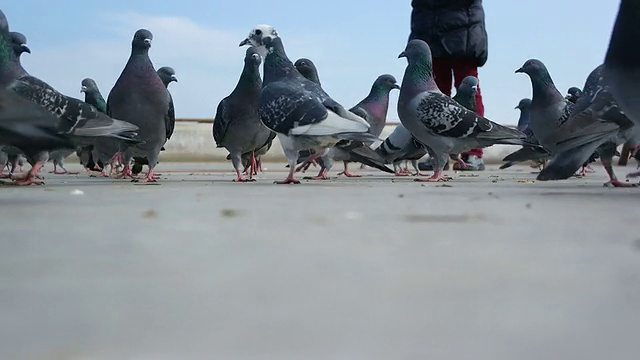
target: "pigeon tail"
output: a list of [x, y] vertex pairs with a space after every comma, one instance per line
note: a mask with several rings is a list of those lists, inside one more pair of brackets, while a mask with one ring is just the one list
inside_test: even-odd
[[350, 151], [351, 160], [355, 162], [359, 162], [365, 165], [373, 167], [380, 170], [384, 172], [393, 174], [395, 172], [385, 165], [385, 160], [374, 150], [367, 146], [361, 146]]

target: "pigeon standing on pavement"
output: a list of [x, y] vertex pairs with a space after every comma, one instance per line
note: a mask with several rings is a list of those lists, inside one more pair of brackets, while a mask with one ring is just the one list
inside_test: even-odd
[[418, 142], [402, 124], [398, 124], [394, 130], [374, 151], [388, 162], [393, 164], [394, 172], [396, 176], [409, 176], [401, 167], [402, 161], [410, 161], [415, 171], [416, 176], [421, 175], [417, 162], [428, 153], [428, 148]]
[[[503, 159], [506, 163], [500, 166], [500, 170], [508, 168], [520, 162], [531, 161], [534, 163], [533, 167], [544, 167], [550, 156], [549, 152], [542, 148], [524, 147], [508, 155]], [[531, 128], [531, 106], [532, 100], [528, 98], [523, 98], [514, 109], [520, 110], [520, 114], [517, 125], [517, 129], [522, 132], [527, 136], [527, 141], [533, 144], [539, 144], [537, 139]]]
[[107, 100], [107, 109], [110, 116], [128, 121], [139, 127], [138, 132], [141, 143], [133, 145], [123, 144], [122, 149], [124, 167], [121, 177], [133, 177], [131, 169], [131, 161], [133, 157], [142, 157], [147, 159], [149, 170], [146, 176], [137, 181], [144, 182], [156, 182], [155, 168], [157, 164], [160, 151], [166, 141], [167, 135], [166, 117], [168, 113], [170, 98], [169, 93], [155, 69], [149, 55], [153, 35], [149, 30], [141, 29], [135, 33], [132, 41], [131, 54], [128, 61], [110, 93]]
[[517, 124], [517, 129], [522, 132], [526, 135], [533, 134], [530, 125], [530, 121], [531, 99], [527, 98], [524, 98], [519, 101], [518, 105], [513, 109], [520, 110], [520, 115]]
[[620, 5], [604, 62], [604, 75], [609, 86], [609, 90], [622, 110], [636, 125], [640, 125], [640, 90], [637, 86], [640, 82], [640, 48], [637, 42], [640, 37], [640, 2], [633, 0], [621, 0]]
[[473, 112], [477, 112], [477, 102], [476, 98], [478, 91], [478, 84], [479, 82], [477, 78], [473, 76], [466, 76], [463, 80], [458, 87], [455, 96], [452, 98], [467, 109]]
[[319, 153], [343, 140], [366, 141], [374, 141], [378, 138], [368, 133], [369, 125], [365, 120], [348, 111], [328, 95], [320, 86], [301, 75], [287, 56], [281, 39], [273, 27], [266, 25], [259, 25], [252, 29], [247, 38], [241, 42], [239, 46], [253, 45], [266, 54], [264, 68], [264, 83], [260, 98], [259, 113], [264, 124], [277, 133], [290, 166], [288, 176], [280, 184], [300, 183], [295, 177], [295, 168], [300, 150], [315, 150]]
[[[96, 82], [91, 78], [84, 78], [81, 83], [81, 93], [84, 93], [85, 102], [95, 107], [99, 111], [104, 114], [106, 114], [106, 102], [103, 97]], [[76, 153], [79, 158], [82, 165], [87, 169], [101, 171], [105, 165], [104, 163], [100, 162], [98, 158], [93, 155], [94, 144], [85, 146], [79, 148]]]
[[431, 52], [427, 43], [421, 40], [411, 40], [399, 57], [406, 57], [408, 61], [400, 92], [398, 104], [398, 112], [401, 122], [419, 142], [429, 147], [434, 153], [434, 175], [425, 181], [439, 181], [445, 178], [442, 173], [449, 154], [467, 151], [473, 148], [490, 146], [496, 144], [526, 145], [526, 136], [518, 131], [493, 122], [466, 109], [451, 98], [440, 92], [434, 80], [432, 66]]
[[630, 140], [636, 145], [640, 140], [635, 133], [638, 128], [621, 110], [611, 94], [603, 74], [603, 65], [592, 71], [586, 81], [584, 88], [584, 94], [577, 103], [571, 116], [561, 127], [559, 133], [566, 137], [558, 140], [556, 147], [557, 152], [546, 167], [539, 173], [538, 180], [552, 180], [565, 179], [573, 175], [578, 168], [596, 151], [600, 156], [604, 167], [610, 177], [609, 184], [615, 187], [623, 187], [632, 186], [631, 184], [618, 180], [612, 168], [612, 159], [616, 151], [617, 146]]
[[[165, 117], [166, 131], [166, 140], [168, 141], [171, 137], [175, 129], [175, 111], [173, 99], [171, 94], [169, 91], [169, 109]], [[175, 70], [172, 67], [166, 66], [156, 70], [167, 90], [170, 83], [178, 81]], [[132, 171], [133, 175], [138, 175], [142, 171], [143, 165], [148, 165], [148, 159], [141, 157], [134, 157], [134, 163], [132, 167]], [[165, 151], [164, 145], [160, 151]]]
[[[218, 148], [224, 147], [229, 151], [232, 163], [236, 173], [235, 182], [241, 182], [254, 181], [253, 176], [257, 169], [257, 165], [254, 152], [261, 148], [270, 140], [272, 131], [263, 125], [258, 111], [258, 107], [262, 85], [259, 69], [262, 59], [256, 48], [250, 46], [245, 53], [244, 66], [238, 82], [234, 90], [218, 104], [213, 125], [213, 136]], [[248, 153], [253, 154], [250, 162], [249, 179], [242, 177], [242, 155]]]

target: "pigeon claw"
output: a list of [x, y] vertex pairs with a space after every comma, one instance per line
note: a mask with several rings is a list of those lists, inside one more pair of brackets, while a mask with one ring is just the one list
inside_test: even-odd
[[284, 185], [291, 184], [297, 185], [302, 183], [300, 181], [294, 178], [288, 178], [282, 181], [274, 181], [274, 184]]
[[626, 188], [633, 187], [637, 187], [638, 185], [633, 183], [625, 182], [623, 182], [617, 179], [613, 179], [608, 182], [604, 184], [603, 183], [603, 187]]
[[338, 176], [343, 175], [346, 177], [351, 178], [358, 178], [362, 177], [362, 175], [354, 174], [350, 172], [347, 170], [344, 171], [337, 174]]

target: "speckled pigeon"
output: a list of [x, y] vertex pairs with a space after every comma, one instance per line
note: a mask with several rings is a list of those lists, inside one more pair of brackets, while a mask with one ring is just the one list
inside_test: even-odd
[[[272, 139], [273, 132], [262, 124], [258, 110], [259, 101], [262, 85], [259, 69], [262, 60], [256, 48], [250, 46], [245, 53], [244, 66], [238, 82], [234, 90], [218, 104], [213, 127], [213, 136], [218, 148], [224, 147], [229, 151], [232, 163], [236, 173], [235, 182], [241, 182], [254, 181], [253, 175], [257, 170], [257, 165], [254, 153]], [[248, 153], [254, 154], [250, 162], [249, 179], [242, 177], [242, 155]]]
[[157, 73], [149, 56], [153, 35], [149, 30], [141, 29], [135, 33], [132, 41], [131, 54], [128, 61], [110, 93], [107, 100], [107, 111], [110, 116], [128, 121], [139, 127], [139, 138], [144, 142], [134, 145], [123, 144], [121, 148], [125, 167], [120, 177], [132, 177], [131, 161], [134, 156], [148, 159], [149, 170], [146, 176], [136, 181], [143, 182], [156, 182], [155, 169], [161, 149], [166, 142], [167, 134], [166, 117], [169, 110], [170, 94]]
[[368, 133], [369, 125], [365, 120], [348, 111], [328, 95], [320, 86], [301, 75], [287, 56], [281, 39], [273, 27], [266, 25], [259, 25], [252, 29], [247, 38], [241, 42], [239, 46], [252, 45], [258, 47], [266, 54], [264, 69], [264, 83], [260, 98], [260, 116], [266, 126], [277, 133], [290, 166], [289, 173], [285, 180], [277, 183], [288, 184], [300, 182], [295, 178], [295, 168], [300, 150], [313, 149], [320, 150], [334, 146], [342, 140], [373, 141], [379, 139]]
[[402, 123], [412, 135], [421, 143], [429, 147], [434, 153], [434, 176], [422, 181], [439, 181], [444, 179], [442, 171], [447, 161], [449, 154], [467, 151], [473, 148], [490, 146], [496, 144], [503, 144], [526, 145], [526, 136], [518, 131], [493, 122], [466, 109], [451, 98], [440, 92], [434, 80], [433, 75], [431, 53], [428, 45], [423, 40], [411, 40], [399, 57], [406, 57], [408, 61], [400, 92], [398, 107], [398, 114]]
[[573, 175], [578, 168], [596, 151], [600, 156], [604, 167], [610, 177], [609, 184], [615, 187], [626, 187], [632, 185], [617, 179], [611, 165], [617, 145], [630, 141], [635, 144], [639, 144], [640, 140], [636, 133], [639, 128], [623, 113], [611, 94], [603, 74], [603, 64], [592, 71], [586, 81], [584, 88], [584, 95], [580, 98], [568, 120], [561, 125], [559, 133], [564, 135], [555, 146], [557, 152], [546, 167], [538, 174], [538, 180], [552, 180], [565, 179]]

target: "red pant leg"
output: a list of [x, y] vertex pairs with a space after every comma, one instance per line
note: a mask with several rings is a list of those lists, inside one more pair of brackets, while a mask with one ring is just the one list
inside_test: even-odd
[[446, 94], [447, 96], [451, 96], [453, 75], [452, 70], [452, 63], [451, 59], [445, 58], [433, 58], [432, 60], [434, 76], [436, 84], [442, 93]]
[[[464, 78], [468, 76], [473, 76], [478, 78], [478, 73], [476, 64], [474, 59], [456, 59], [453, 66], [453, 71], [455, 79], [454, 83], [456, 88], [460, 85]], [[478, 86], [478, 92], [476, 98], [477, 114], [484, 117], [484, 107], [482, 99], [480, 84]], [[464, 154], [477, 156], [481, 158], [483, 155], [483, 148], [475, 148]]]

